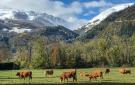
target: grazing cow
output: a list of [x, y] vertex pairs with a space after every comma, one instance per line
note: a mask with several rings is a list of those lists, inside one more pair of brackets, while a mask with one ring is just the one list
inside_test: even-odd
[[46, 70], [45, 72], [45, 76], [49, 75], [53, 75], [54, 72], [53, 69], [49, 69], [51, 70]]
[[73, 78], [73, 82], [78, 80], [77, 79], [76, 68], [74, 71], [64, 72], [63, 73], [60, 77], [61, 82], [64, 81], [64, 83], [66, 79], [68, 82], [68, 78]]
[[125, 69], [126, 68], [123, 68], [119, 69], [119, 72], [122, 74], [131, 74], [131, 70]]
[[108, 67], [105, 71], [105, 74], [109, 74], [110, 73], [110, 69]]
[[87, 77], [89, 77], [90, 81], [91, 79], [95, 79], [96, 81], [97, 77], [99, 77], [103, 79], [103, 72], [99, 70], [94, 70], [96, 71], [92, 71]]
[[88, 80], [95, 79], [96, 81], [97, 77], [97, 76], [89, 74], [89, 76], [86, 76], [90, 79]]
[[19, 71], [21, 72], [17, 72], [16, 76], [18, 76], [21, 80], [23, 78], [25, 81], [25, 78], [29, 77], [29, 80], [32, 79], [32, 71]]

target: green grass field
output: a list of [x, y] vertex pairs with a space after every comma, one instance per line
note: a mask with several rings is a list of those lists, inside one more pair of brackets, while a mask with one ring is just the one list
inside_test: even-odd
[[[44, 70], [32, 70], [33, 74], [33, 78], [32, 81], [29, 81], [29, 79], [24, 80], [22, 79], [23, 80], [18, 79], [17, 75], [16, 77], [16, 72], [20, 71], [18, 70], [5, 70], [0, 71], [0, 84], [30, 84], [28, 83], [35, 84], [63, 84], [65, 83], [61, 83], [59, 77], [60, 76], [62, 72], [70, 70], [68, 69], [55, 69], [54, 71], [54, 75], [52, 76], [45, 77], [44, 72]], [[102, 79], [98, 78], [97, 80], [93, 80], [89, 81], [90, 80], [86, 77], [81, 77], [80, 74], [81, 71], [86, 72], [91, 72], [92, 70], [99, 69], [103, 71], [104, 73], [105, 69], [106, 68], [88, 68], [90, 69], [86, 68], [88, 69], [77, 69], [77, 75], [78, 81], [74, 84], [81, 84], [88, 83], [86, 84], [90, 83], [88, 84], [97, 83], [95, 84], [109, 83], [133, 83], [131, 84], [135, 83], [135, 68], [129, 68], [131, 71], [131, 75], [127, 74], [128, 75], [121, 75], [118, 71], [119, 68], [111, 68], [111, 70], [110, 74], [104, 75], [104, 78]], [[72, 84], [72, 79], [69, 79], [69, 80], [68, 84]]]

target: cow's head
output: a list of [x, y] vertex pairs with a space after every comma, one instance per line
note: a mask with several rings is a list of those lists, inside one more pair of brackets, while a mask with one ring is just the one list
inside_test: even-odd
[[20, 76], [20, 72], [18, 72], [17, 71], [16, 76]]

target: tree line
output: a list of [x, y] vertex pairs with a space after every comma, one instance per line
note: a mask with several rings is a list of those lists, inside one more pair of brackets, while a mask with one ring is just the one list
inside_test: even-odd
[[[79, 41], [75, 41], [71, 43], [66, 43], [61, 41], [49, 42], [46, 37], [36, 36], [38, 37], [33, 37], [27, 36], [27, 40], [26, 38], [24, 43], [22, 38], [18, 39], [14, 42], [14, 44], [16, 48], [16, 52], [13, 54], [5, 53], [11, 56], [9, 58], [16, 64], [20, 66], [20, 68], [75, 68], [94, 67], [101, 67], [106, 66], [119, 67], [124, 65], [129, 66], [135, 66], [135, 35], [131, 36], [133, 37], [122, 37], [116, 36], [93, 39], [89, 40], [86, 42]], [[21, 45], [19, 42], [21, 41]], [[2, 62], [2, 57], [1, 60]]]

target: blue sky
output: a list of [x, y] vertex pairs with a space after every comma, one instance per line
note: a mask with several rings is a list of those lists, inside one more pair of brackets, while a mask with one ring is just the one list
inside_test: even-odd
[[[135, 1], [135, 0], [52, 0], [55, 1], [61, 1], [66, 5], [72, 4], [74, 1], [77, 1], [81, 3], [85, 3], [96, 2], [105, 1], [106, 4], [111, 3], [113, 4], [106, 7], [105, 5], [104, 5], [100, 7], [93, 7], [86, 9], [84, 7], [84, 14], [78, 14], [77, 17], [80, 18], [84, 19], [88, 19], [88, 20], [99, 14], [101, 11], [102, 8], [102, 11], [106, 10], [106, 9], [118, 4], [130, 3], [134, 3]], [[90, 10], [92, 12], [89, 13]], [[88, 15], [87, 13], [88, 12]]]
[[135, 1], [135, 0], [3, 0], [0, 4], [0, 8], [9, 8], [23, 10], [31, 10], [39, 12], [46, 12], [46, 13], [54, 16], [59, 17], [71, 23], [72, 23], [74, 28], [77, 28], [87, 23], [88, 23], [88, 21], [101, 12], [109, 8], [119, 4], [130, 3], [132, 2], [133, 4]]

